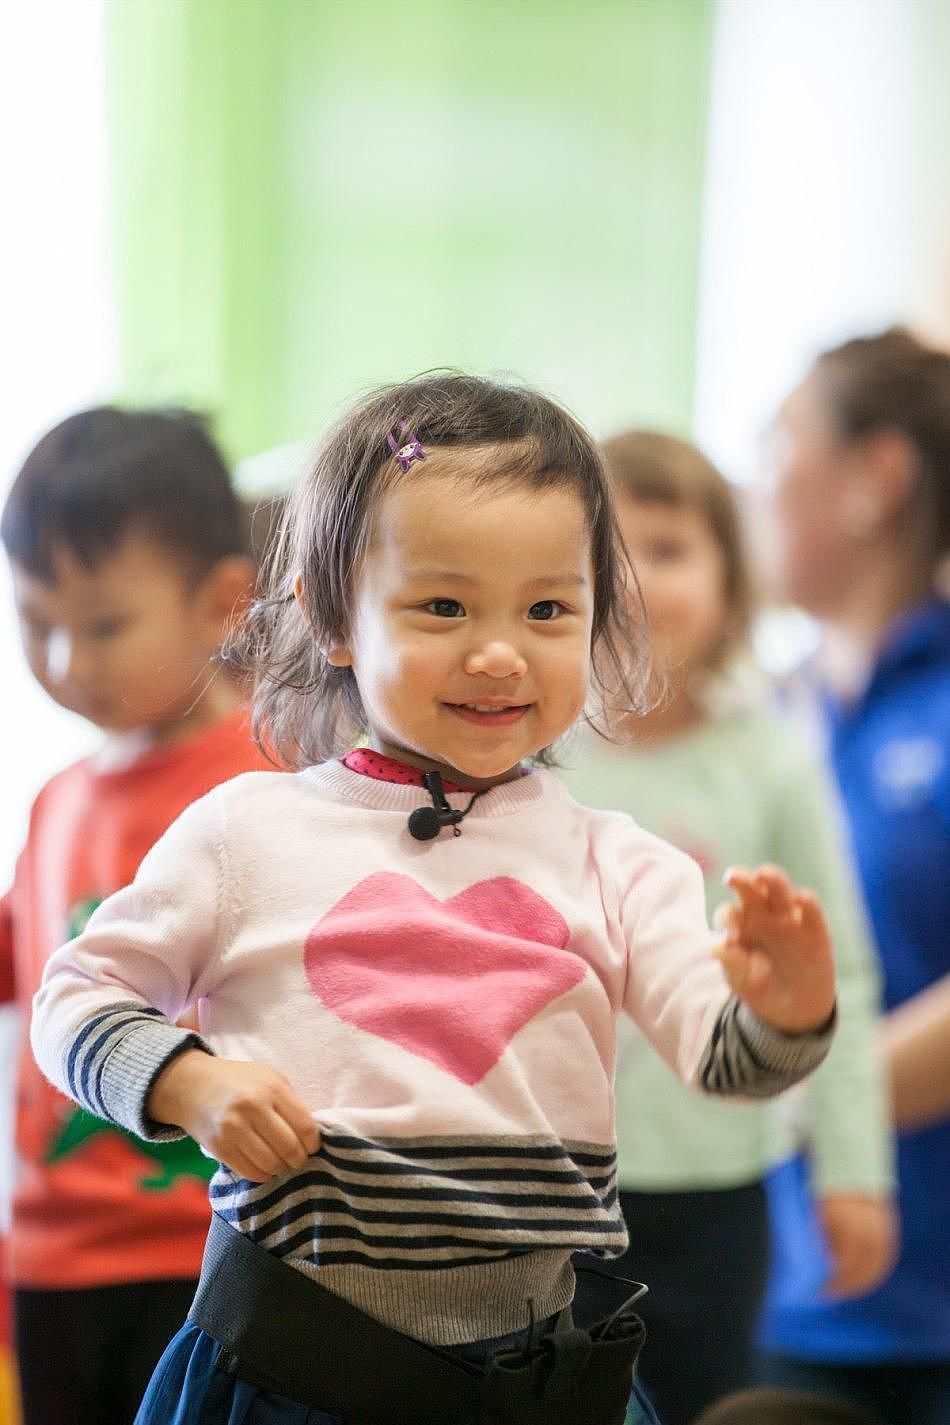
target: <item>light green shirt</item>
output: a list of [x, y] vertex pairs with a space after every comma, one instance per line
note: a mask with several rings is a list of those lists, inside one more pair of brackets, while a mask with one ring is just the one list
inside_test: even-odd
[[708, 722], [685, 734], [652, 745], [616, 746], [588, 734], [564, 755], [563, 777], [576, 800], [593, 808], [627, 811], [644, 827], [690, 853], [703, 869], [709, 914], [732, 895], [721, 879], [728, 866], [779, 863], [795, 883], [817, 892], [833, 934], [838, 977], [839, 1030], [827, 1060], [806, 1085], [766, 1104], [737, 1104], [706, 1097], [684, 1087], [630, 1022], [621, 1025], [616, 1088], [620, 1185], [629, 1190], [683, 1190], [734, 1186], [760, 1179], [770, 1166], [792, 1152], [803, 1134], [810, 1150], [814, 1191], [885, 1193], [892, 1184], [892, 1150], [883, 1080], [875, 1047], [878, 994], [877, 968], [845, 845], [843, 817], [815, 758], [788, 724], [769, 709], [744, 710]]

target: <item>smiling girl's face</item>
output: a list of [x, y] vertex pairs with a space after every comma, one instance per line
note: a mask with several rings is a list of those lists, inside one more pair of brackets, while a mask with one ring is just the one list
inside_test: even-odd
[[347, 640], [327, 650], [332, 665], [353, 668], [366, 715], [371, 747], [473, 785], [490, 785], [516, 775], [520, 762], [557, 740], [583, 712], [589, 688], [594, 591], [590, 536], [582, 500], [569, 488], [536, 489], [518, 482], [493, 490], [466, 477], [466, 453], [437, 449], [412, 478], [400, 481], [382, 497], [374, 519], [371, 543], [356, 578], [354, 606]]

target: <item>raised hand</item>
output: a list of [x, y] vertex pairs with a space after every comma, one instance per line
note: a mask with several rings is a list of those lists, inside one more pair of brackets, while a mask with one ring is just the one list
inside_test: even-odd
[[820, 903], [811, 892], [793, 887], [785, 873], [777, 866], [763, 866], [753, 870], [739, 867], [728, 870], [724, 879], [737, 896], [737, 902], [719, 907], [714, 920], [725, 935], [715, 952], [722, 963], [731, 988], [761, 1019], [786, 1032], [797, 1033], [819, 1029], [829, 1020], [835, 1005], [834, 965], [830, 935]]
[[171, 1060], [156, 1079], [149, 1096], [146, 1112], [157, 1122], [179, 1126], [224, 1165], [248, 1180], [258, 1182], [301, 1168], [320, 1146], [320, 1135], [310, 1112], [283, 1075], [265, 1065], [217, 1058], [199, 1050], [187, 1050]]

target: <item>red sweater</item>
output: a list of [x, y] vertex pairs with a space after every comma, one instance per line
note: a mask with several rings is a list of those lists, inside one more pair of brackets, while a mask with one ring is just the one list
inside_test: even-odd
[[216, 1166], [190, 1141], [148, 1145], [82, 1111], [51, 1087], [33, 1061], [27, 1034], [31, 1003], [50, 953], [81, 929], [96, 904], [131, 881], [144, 854], [188, 805], [233, 775], [267, 766], [253, 745], [244, 713], [237, 713], [187, 739], [155, 748], [119, 771], [97, 771], [94, 758], [83, 760], [53, 777], [37, 797], [11, 891], [0, 902], [0, 998], [17, 999], [24, 1017], [24, 1041], [18, 1075], [16, 1119], [17, 1170], [8, 1266], [15, 1285], [38, 1288], [82, 1288], [139, 1280], [192, 1277], [198, 1274], [208, 1222], [207, 1182]]

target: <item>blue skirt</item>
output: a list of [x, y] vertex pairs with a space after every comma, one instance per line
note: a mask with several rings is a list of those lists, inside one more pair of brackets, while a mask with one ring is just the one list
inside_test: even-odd
[[[187, 1321], [162, 1355], [133, 1425], [347, 1425], [340, 1416], [299, 1403], [286, 1396], [258, 1388], [216, 1367], [220, 1344], [196, 1326]], [[634, 1388], [626, 1425], [659, 1425], [656, 1415], [638, 1388]], [[498, 1347], [494, 1341], [458, 1348], [458, 1353], [469, 1359], [482, 1359]]]

